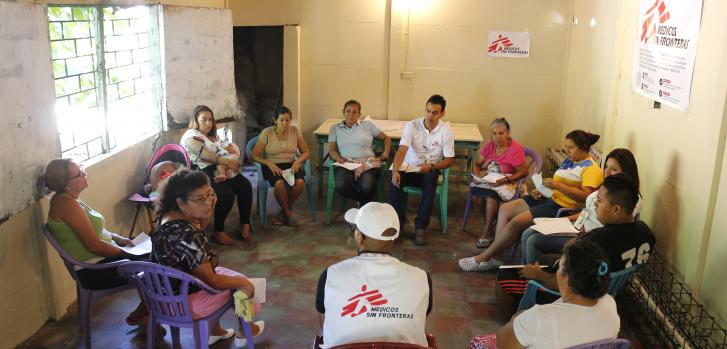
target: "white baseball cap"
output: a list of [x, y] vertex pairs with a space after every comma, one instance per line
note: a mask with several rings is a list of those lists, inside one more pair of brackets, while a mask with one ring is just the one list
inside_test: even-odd
[[[354, 208], [347, 211], [345, 215], [345, 220], [350, 223], [354, 224], [361, 233], [370, 238], [378, 240], [391, 241], [396, 239], [399, 235], [400, 226], [398, 216], [394, 208], [390, 205], [386, 203], [370, 202], [359, 208]], [[384, 236], [382, 235], [386, 230], [392, 228], [397, 232], [392, 236]]]

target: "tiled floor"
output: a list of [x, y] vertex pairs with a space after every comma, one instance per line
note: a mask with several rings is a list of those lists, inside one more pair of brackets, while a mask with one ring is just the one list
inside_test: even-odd
[[[270, 226], [265, 230], [258, 226], [251, 243], [240, 242], [238, 247], [218, 247], [221, 265], [244, 273], [250, 276], [267, 278], [267, 301], [258, 317], [266, 321], [266, 332], [256, 340], [256, 348], [309, 348], [318, 330], [318, 319], [314, 304], [316, 283], [319, 275], [325, 267], [356, 254], [350, 227], [344, 222], [338, 206], [340, 200], [335, 200], [334, 221], [329, 226], [324, 223], [324, 210], [318, 210], [316, 222], [311, 221], [304, 195], [295, 205], [301, 225], [297, 228]], [[466, 187], [462, 184], [450, 186], [449, 235], [441, 235], [440, 220], [433, 217], [430, 226], [428, 247], [417, 247], [411, 242], [412, 222], [417, 199], [412, 199], [409, 205], [410, 218], [403, 237], [397, 240], [393, 255], [410, 264], [420, 267], [431, 274], [434, 291], [434, 308], [427, 320], [427, 331], [435, 334], [440, 348], [467, 348], [468, 341], [474, 335], [491, 333], [500, 325], [493, 290], [495, 279], [495, 273], [465, 273], [458, 270], [457, 259], [476, 253], [474, 235], [459, 231]], [[117, 296], [103, 300], [95, 306], [92, 316], [93, 346], [97, 348], [145, 348], [145, 339], [123, 321], [139, 300], [134, 291], [128, 291]], [[50, 322], [23, 344], [19, 348], [82, 348], [76, 313], [73, 309], [69, 314], [57, 321]], [[470, 230], [478, 230], [482, 225], [481, 216], [473, 211], [469, 224]], [[182, 348], [191, 347], [192, 339], [190, 330], [182, 330]], [[233, 328], [234, 320], [230, 313], [223, 317], [223, 324]], [[232, 340], [218, 343], [214, 348], [233, 348]], [[167, 333], [165, 347], [171, 347], [171, 339]], [[317, 207], [323, 207], [324, 200], [319, 199]], [[228, 220], [235, 223], [236, 216]]]

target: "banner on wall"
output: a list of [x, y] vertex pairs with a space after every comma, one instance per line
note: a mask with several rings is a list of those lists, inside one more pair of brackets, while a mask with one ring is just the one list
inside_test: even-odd
[[496, 57], [525, 58], [529, 58], [530, 36], [530, 32], [517, 32], [491, 31], [488, 34], [488, 44], [487, 51], [489, 56]]
[[679, 0], [640, 0], [638, 27], [638, 44], [636, 48], [633, 66], [632, 87], [638, 94], [684, 111], [688, 108], [693, 71], [701, 20], [702, 0], [683, 1]]

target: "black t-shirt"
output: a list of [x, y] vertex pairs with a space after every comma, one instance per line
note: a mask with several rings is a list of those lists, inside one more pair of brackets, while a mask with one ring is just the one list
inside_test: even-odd
[[610, 268], [609, 272], [614, 272], [629, 268], [635, 265], [646, 263], [654, 247], [655, 242], [655, 238], [650, 228], [643, 222], [638, 220], [632, 223], [606, 225], [592, 230], [580, 238], [593, 242], [603, 248], [607, 254], [610, 262]]

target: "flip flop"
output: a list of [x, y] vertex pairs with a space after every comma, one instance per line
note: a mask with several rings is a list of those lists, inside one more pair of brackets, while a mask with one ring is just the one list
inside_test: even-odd
[[481, 249], [489, 247], [490, 245], [493, 241], [493, 239], [487, 238], [484, 239], [480, 238], [477, 242], [476, 247]]
[[281, 214], [274, 217], [271, 222], [274, 225], [281, 225], [285, 224], [285, 216], [282, 214]]

